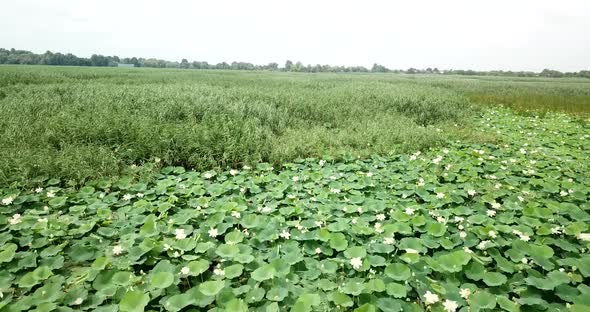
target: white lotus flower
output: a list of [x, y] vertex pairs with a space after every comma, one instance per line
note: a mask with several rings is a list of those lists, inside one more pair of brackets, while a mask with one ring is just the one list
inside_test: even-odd
[[133, 195], [129, 194], [125, 194], [123, 197], [124, 200], [131, 200], [133, 197]]
[[460, 238], [464, 239], [465, 237], [466, 239], [467, 233], [465, 231], [461, 231], [459, 234]]
[[145, 197], [144, 196], [144, 194], [142, 193], [138, 193], [137, 192], [136, 197], [141, 198]]
[[467, 191], [467, 192], [469, 196], [474, 196], [476, 193], [476, 191], [472, 189], [470, 190]]
[[219, 268], [215, 268], [213, 272], [214, 274], [219, 276], [223, 276], [225, 275], [225, 271], [223, 269]]
[[415, 211], [413, 208], [409, 208], [409, 207], [405, 209], [405, 213], [408, 215], [413, 215]]
[[498, 203], [494, 201], [491, 205], [493, 209], [497, 209], [501, 208], [501, 204]]
[[331, 187], [330, 192], [331, 192], [335, 194], [339, 194], [341, 191], [340, 189], [332, 188]]
[[362, 259], [359, 257], [355, 257], [350, 260], [350, 264], [352, 265], [354, 269], [358, 269], [362, 267]]
[[464, 288], [460, 290], [460, 296], [465, 299], [468, 299], [471, 293], [471, 290], [467, 288]]
[[212, 178], [213, 176], [213, 174], [209, 172], [206, 172], [204, 175], [205, 178], [208, 179]]
[[454, 219], [455, 222], [459, 223], [464, 221], [464, 218], [462, 217], [455, 216]]
[[187, 236], [184, 229], [176, 229], [175, 232], [175, 237], [177, 240], [181, 240], [186, 238]]
[[368, 177], [372, 177], [373, 175], [373, 173], [371, 172], [367, 172], [366, 175]]
[[396, 240], [392, 237], [388, 237], [384, 238], [384, 244], [388, 245], [392, 245], [395, 241]]
[[299, 181], [299, 177], [297, 176], [293, 176], [292, 179], [293, 182], [298, 182]]
[[22, 221], [21, 219], [22, 217], [19, 213], [15, 214], [8, 220], [11, 225], [15, 225], [21, 222]]
[[564, 197], [565, 196], [569, 195], [569, 193], [567, 191], [563, 190], [561, 191], [560, 192], [560, 196]]
[[408, 158], [412, 161], [413, 161], [417, 159], [417, 156], [413, 155], [412, 155]]
[[483, 240], [485, 241], [481, 241], [478, 245], [477, 248], [481, 250], [482, 250], [486, 249], [486, 245], [490, 242], [486, 240]]
[[208, 230], [208, 233], [210, 237], [215, 238], [217, 235], [218, 237], [218, 230], [215, 228], [210, 228], [210, 230]]
[[123, 253], [124, 250], [122, 246], [120, 245], [115, 245], [112, 249], [112, 251], [113, 255], [117, 256]]
[[377, 220], [381, 221], [385, 220], [385, 215], [383, 214], [378, 214], [376, 217]]
[[163, 248], [164, 248], [165, 251], [171, 250], [173, 248], [168, 244], [164, 244]]
[[317, 227], [321, 227], [323, 224], [324, 223], [320, 220], [314, 222]]
[[521, 261], [523, 264], [527, 264], [528, 263], [528, 259], [525, 257], [524, 256], [521, 260]]
[[231, 216], [235, 217], [235, 218], [239, 219], [241, 216], [240, 212], [236, 211], [232, 211]]
[[441, 192], [440, 192], [436, 194], [436, 197], [439, 199], [441, 199], [445, 197], [445, 194]]
[[432, 160], [432, 163], [436, 164], [440, 163], [440, 160], [441, 162], [443, 158], [442, 156], [438, 156]]
[[55, 197], [55, 191], [48, 191], [46, 194], [46, 195], [48, 198], [52, 198]]
[[229, 171], [230, 175], [235, 176], [239, 173], [239, 171], [234, 169], [232, 169]]
[[444, 310], [448, 312], [454, 312], [457, 310], [458, 306], [457, 302], [448, 299], [443, 302], [443, 304]]
[[324, 166], [326, 162], [325, 160], [320, 160], [319, 162], [319, 166]]
[[464, 252], [465, 252], [469, 254], [472, 254], [473, 252], [470, 248], [466, 247], [463, 248]]
[[560, 227], [554, 227], [552, 228], [551, 229], [551, 233], [554, 234], [561, 234], [561, 230]]
[[261, 211], [263, 212], [261, 213], [269, 213], [273, 210], [269, 207], [267, 206], [264, 206]]
[[190, 273], [190, 269], [186, 266], [181, 269], [180, 274], [184, 275], [188, 275]]
[[590, 241], [590, 233], [581, 233], [577, 235], [578, 239], [582, 240], [583, 241]]
[[437, 294], [434, 294], [429, 291], [427, 291], [424, 295], [425, 302], [427, 305], [431, 305], [437, 303], [439, 300], [439, 298]]
[[357, 224], [358, 221], [357, 218], [353, 218], [351, 221], [352, 224]]
[[283, 230], [279, 235], [281, 237], [287, 240], [289, 239], [291, 235], [287, 230]]
[[488, 234], [491, 238], [496, 238], [497, 236], [496, 232], [494, 231], [489, 231]]
[[381, 223], [376, 223], [374, 226], [376, 232], [381, 233], [383, 232], [382, 225]]
[[456, 227], [460, 230], [463, 230], [464, 228], [465, 227], [461, 224], [460, 224]]
[[524, 235], [520, 235], [520, 239], [523, 241], [528, 241], [530, 240], [530, 236], [523, 234]]
[[490, 217], [494, 217], [496, 215], [496, 211], [494, 210], [488, 209], [486, 212], [487, 216]]
[[322, 253], [322, 251], [319, 247], [315, 249], [315, 253], [318, 254]]
[[2, 204], [4, 205], [8, 205], [12, 204], [15, 198], [12, 196], [8, 196], [10, 197], [7, 197], [3, 199], [2, 200]]
[[35, 192], [38, 193], [42, 193], [43, 192], [43, 188], [41, 187], [39, 187], [35, 189]]
[[83, 303], [83, 299], [80, 297], [79, 297], [74, 301], [74, 305], [81, 305]]

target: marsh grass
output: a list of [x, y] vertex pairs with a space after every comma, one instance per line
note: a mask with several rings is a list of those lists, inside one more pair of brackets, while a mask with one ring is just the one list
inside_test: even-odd
[[[302, 157], [345, 154], [363, 156], [421, 150], [442, 144], [450, 139], [479, 140], [491, 139], [471, 130], [470, 119], [479, 109], [468, 102], [502, 102], [504, 92], [497, 92], [494, 84], [507, 85], [501, 81], [477, 81], [443, 77], [417, 77], [401, 75], [357, 74], [301, 74], [293, 73], [137, 69], [16, 66], [0, 66], [0, 180], [2, 184], [15, 183], [25, 184], [35, 177], [56, 177], [78, 181], [105, 175], [116, 175], [127, 166], [161, 158], [163, 163], [202, 170], [218, 167], [234, 167], [257, 162], [280, 163]], [[542, 88], [531, 89], [545, 97]], [[580, 91], [580, 96], [587, 97], [587, 91]], [[566, 95], [569, 89], [561, 89]]]

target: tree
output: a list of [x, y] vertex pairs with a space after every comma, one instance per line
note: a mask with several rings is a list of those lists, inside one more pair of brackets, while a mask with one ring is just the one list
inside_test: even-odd
[[269, 64], [265, 66], [265, 69], [269, 70], [274, 71], [278, 70], [278, 64], [274, 62], [273, 62], [269, 63]]
[[290, 71], [292, 70], [293, 62], [289, 60], [287, 60], [285, 64], [285, 71]]
[[[90, 59], [91, 65], [92, 66], [108, 66], [109, 61], [108, 58], [102, 55], [93, 54]], [[57, 55], [61, 53], [57, 53], [53, 56], [57, 56]]]
[[189, 64], [187, 59], [183, 58], [181, 61], [180, 66], [180, 68], [188, 69], [189, 68]]
[[376, 63], [374, 63], [371, 69], [371, 72], [389, 72], [390, 70], [384, 66], [380, 65]]
[[304, 70], [304, 66], [302, 62], [298, 61], [299, 62], [296, 62], [293, 68], [293, 71], [298, 72], [302, 72]]

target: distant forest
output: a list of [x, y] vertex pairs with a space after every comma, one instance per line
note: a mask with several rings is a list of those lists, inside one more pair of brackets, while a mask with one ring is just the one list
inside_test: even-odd
[[246, 62], [239, 62], [211, 64], [205, 61], [190, 61], [183, 59], [179, 62], [152, 58], [147, 58], [108, 56], [93, 54], [90, 58], [78, 57], [70, 53], [65, 54], [48, 51], [43, 54], [36, 54], [27, 50], [6, 49], [0, 48], [0, 64], [48, 65], [69, 66], [84, 66], [115, 67], [119, 64], [132, 64], [136, 67], [165, 68], [196, 69], [250, 70], [284, 71], [291, 72], [307, 72], [311, 73], [322, 72], [376, 72], [391, 73], [424, 74], [469, 75], [507, 76], [528, 77], [551, 77], [555, 78], [568, 77], [579, 77], [590, 78], [590, 70], [583, 70], [576, 72], [562, 72], [555, 70], [545, 69], [539, 73], [528, 71], [486, 71], [464, 70], [429, 68], [424, 69], [410, 68], [405, 70], [401, 69], [391, 69], [375, 63], [370, 69], [362, 66], [349, 66], [313, 65], [305, 65], [300, 62], [294, 63], [288, 59], [281, 68], [278, 63], [272, 62], [265, 65], [257, 65]]

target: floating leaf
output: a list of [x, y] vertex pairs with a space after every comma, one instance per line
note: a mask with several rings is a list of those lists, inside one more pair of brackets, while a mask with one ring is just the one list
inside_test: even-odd
[[411, 273], [410, 269], [407, 265], [400, 263], [394, 263], [387, 266], [386, 266], [385, 270], [385, 274], [389, 277], [395, 280], [400, 281], [404, 281], [411, 277]]
[[199, 286], [199, 291], [205, 295], [208, 296], [214, 296], [218, 294], [225, 286], [225, 282], [223, 281], [208, 281], [201, 283]]
[[129, 291], [124, 295], [119, 303], [119, 311], [124, 312], [142, 312], [150, 299], [148, 294], [135, 290], [137, 291]]
[[500, 273], [494, 272], [485, 272], [483, 275], [483, 281], [489, 286], [498, 286], [504, 284], [507, 280], [506, 276]]
[[153, 274], [150, 280], [150, 287], [154, 289], [161, 289], [166, 288], [173, 284], [174, 280], [174, 276], [172, 273], [168, 272], [158, 272]]
[[274, 277], [276, 273], [276, 269], [271, 265], [269, 263], [258, 268], [252, 272], [251, 277], [255, 280], [260, 282], [266, 280], [270, 279]]
[[478, 311], [482, 309], [493, 309], [496, 305], [496, 300], [495, 296], [486, 291], [478, 291], [471, 295], [469, 299], [470, 307], [474, 310]]
[[340, 233], [332, 233], [330, 237], [329, 243], [331, 248], [332, 248], [338, 251], [342, 251], [346, 249], [348, 245], [348, 243], [344, 234]]

